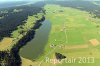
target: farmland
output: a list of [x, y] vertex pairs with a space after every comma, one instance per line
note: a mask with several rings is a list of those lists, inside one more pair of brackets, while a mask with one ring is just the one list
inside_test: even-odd
[[34, 4], [30, 4], [13, 7], [1, 9], [0, 12], [0, 66], [1, 66], [5, 63], [4, 62], [6, 63], [5, 66], [100, 66], [100, 10], [99, 12], [100, 8], [99, 2], [83, 1], [58, 1], [48, 1], [42, 2], [42, 1]]
[[[45, 48], [45, 51], [47, 55], [43, 56], [45, 57], [43, 58], [48, 57], [52, 59], [56, 58], [55, 57], [55, 52], [56, 52], [60, 53], [64, 55], [68, 58], [75, 57], [73, 58], [82, 57], [94, 57], [96, 63], [91, 63], [93, 64], [86, 63], [82, 65], [77, 63], [73, 64], [72, 62], [72, 64], [68, 63], [63, 63], [63, 65], [58, 63], [55, 64], [51, 63], [47, 63], [46, 64], [45, 59], [40, 63], [41, 66], [45, 66], [43, 65], [50, 66], [48, 65], [57, 66], [55, 65], [60, 66], [64, 66], [68, 65], [73, 66], [84, 66], [88, 65], [92, 66], [96, 65], [96, 66], [100, 65], [100, 63], [97, 61], [100, 60], [100, 53], [98, 49], [95, 47], [99, 46], [99, 44], [95, 46], [90, 42], [90, 40], [95, 39], [96, 39], [96, 41], [100, 42], [100, 36], [99, 38], [100, 34], [99, 32], [100, 28], [96, 26], [100, 24], [99, 23], [100, 19], [98, 18], [95, 19], [91, 16], [95, 16], [88, 13], [90, 12], [83, 11], [76, 9], [68, 7], [62, 7], [58, 5], [53, 5], [49, 4], [44, 7], [46, 11], [46, 19], [50, 20], [50, 21], [52, 24], [52, 28], [49, 36], [48, 43]], [[51, 47], [49, 46], [54, 45]]]

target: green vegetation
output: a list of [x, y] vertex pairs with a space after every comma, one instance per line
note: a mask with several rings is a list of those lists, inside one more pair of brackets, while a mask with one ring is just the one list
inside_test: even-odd
[[[15, 44], [24, 36], [25, 36], [27, 32], [31, 30], [34, 26], [37, 20], [41, 19], [43, 14], [41, 13], [36, 14], [38, 15], [28, 16], [28, 18], [23, 25], [18, 26], [17, 28], [18, 29], [12, 32], [12, 37], [11, 35], [12, 38], [7, 38], [8, 39], [4, 40], [2, 40], [0, 47], [4, 47], [0, 49], [1, 50], [8, 50], [6, 49], [10, 50], [14, 45]], [[8, 40], [10, 40], [9, 42], [9, 43], [5, 41]], [[39, 18], [34, 17], [37, 16]], [[3, 43], [3, 46], [2, 43], [3, 42], [4, 42], [6, 43]], [[5, 45], [7, 43], [8, 43], [8, 45]], [[11, 42], [11, 39], [13, 39], [12, 40]], [[5, 38], [7, 37], [3, 38], [5, 39]]]
[[[94, 46], [92, 44], [90, 41], [90, 40], [95, 39], [99, 42], [100, 40], [100, 31], [99, 33], [100, 27], [98, 26], [97, 28], [97, 25], [99, 25], [100, 19], [98, 18], [93, 18], [94, 14], [92, 14], [92, 15], [85, 11], [80, 11], [80, 10], [68, 7], [62, 7], [58, 5], [49, 5], [49, 4], [44, 7], [44, 8], [46, 11], [46, 19], [50, 20], [52, 24], [52, 28], [50, 33], [48, 43], [45, 48], [45, 53], [43, 54], [46, 54], [42, 56], [39, 60], [43, 60], [40, 63], [41, 66], [50, 66], [48, 65], [55, 66], [64, 66], [68, 65], [73, 66], [84, 66], [88, 65], [92, 66], [100, 64], [98, 60], [100, 60], [100, 53], [98, 49]], [[58, 52], [68, 57], [68, 58], [75, 57], [73, 58], [80, 57], [94, 57], [96, 63], [90, 64], [92, 63], [88, 64], [89, 63], [82, 64], [74, 63], [76, 64], [70, 63], [72, 64], [66, 63], [68, 64], [64, 63], [63, 64], [55, 63], [57, 64], [50, 63], [46, 63], [45, 61], [45, 57], [50, 57], [48, 58], [54, 59], [55, 57], [55, 52]], [[50, 46], [53, 45], [52, 47]]]
[[13, 12], [17, 12], [15, 13], [22, 11], [22, 9], [14, 9]]
[[100, 6], [100, 4], [95, 2], [94, 0], [92, 3], [98, 6]]
[[[100, 36], [100, 19], [96, 17], [94, 18], [92, 17], [96, 16], [95, 14], [91, 12], [81, 11], [82, 10], [80, 9], [84, 7], [78, 7], [80, 10], [79, 9], [75, 9], [70, 7], [63, 7], [58, 5], [48, 4], [44, 6], [44, 8], [46, 12], [45, 16], [47, 20], [49, 20], [51, 22], [52, 26], [51, 31], [49, 35], [47, 45], [46, 43], [45, 49], [43, 46], [42, 50], [44, 50], [43, 54], [36, 59], [32, 59], [35, 61], [32, 61], [29, 59], [21, 57], [22, 61], [22, 66], [32, 66], [30, 65], [37, 66], [68, 66], [99, 66], [100, 64]], [[18, 18], [19, 19], [18, 14], [23, 15], [20, 19], [20, 20], [24, 22], [23, 24], [19, 25], [19, 24], [13, 27], [15, 27], [17, 26], [17, 29], [12, 32], [10, 37], [4, 37], [2, 41], [0, 43], [0, 50], [3, 51], [11, 50], [11, 48], [29, 32], [35, 25], [37, 20], [40, 20], [44, 15], [43, 13], [37, 13], [38, 9], [35, 11], [35, 7], [32, 12], [30, 7], [30, 9], [28, 12], [26, 8], [25, 12], [23, 9], [12, 9], [12, 12], [9, 13], [13, 15], [9, 15], [15, 18], [16, 20], [13, 21], [13, 20], [10, 22], [15, 22], [16, 25]], [[68, 58], [87, 57], [94, 57], [94, 61], [95, 63], [76, 63], [62, 63], [62, 64], [51, 62], [53, 63], [47, 63], [45, 62], [45, 58], [47, 57], [51, 59], [57, 59], [55, 55], [55, 53], [61, 53], [59, 54], [63, 55]], [[5, 11], [1, 11], [1, 15], [6, 14], [6, 18], [7, 19], [9, 20], [10, 19], [8, 13], [10, 12], [6, 10]], [[36, 15], [32, 15], [33, 13], [34, 10], [37, 14]], [[94, 2], [92, 3], [99, 6], [100, 6], [100, 5]], [[1, 19], [5, 18], [5, 16], [1, 16], [0, 19]], [[95, 10], [96, 13], [99, 10]], [[5, 20], [5, 23], [7, 20], [3, 19]], [[15, 16], [17, 16], [17, 19], [16, 18]], [[35, 46], [36, 48], [38, 47], [36, 46]], [[79, 60], [78, 58], [77, 62]], [[15, 23], [10, 23], [13, 24]], [[33, 49], [35, 50], [34, 47]], [[40, 49], [42, 48], [37, 48]], [[27, 11], [27, 15], [26, 13]], [[1, 34], [3, 34], [2, 32]], [[30, 6], [31, 8], [31, 5]], [[21, 11], [23, 12], [20, 12]], [[30, 16], [31, 15], [33, 16]], [[5, 27], [5, 24], [4, 25]], [[7, 30], [7, 27], [6, 28]]]
[[2, 11], [0, 11], [1, 14], [6, 13], [8, 13], [8, 11], [6, 10]]

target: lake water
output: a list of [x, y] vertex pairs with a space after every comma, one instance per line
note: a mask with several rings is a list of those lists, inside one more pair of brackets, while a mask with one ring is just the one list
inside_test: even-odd
[[44, 51], [45, 45], [47, 44], [48, 38], [51, 28], [51, 22], [49, 20], [45, 20], [42, 24], [40, 28], [37, 30], [36, 29], [35, 37], [22, 48], [21, 47], [20, 54], [21, 56], [28, 59], [33, 60], [39, 57]]

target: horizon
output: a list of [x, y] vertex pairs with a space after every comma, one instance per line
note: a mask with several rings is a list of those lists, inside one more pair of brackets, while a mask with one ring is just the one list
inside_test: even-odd
[[[21, 1], [36, 1], [34, 2], [39, 1], [49, 1], [49, 0], [4, 0], [0, 0], [0, 2], [8, 2]], [[60, 1], [100, 1], [100, 0], [56, 0], [55, 1]], [[54, 1], [54, 0], [50, 0], [51, 1]]]
[[14, 2], [18, 1], [16, 2], [25, 1], [31, 1], [35, 2], [40, 1], [44, 1], [42, 0], [0, 0], [0, 3], [12, 2], [16, 1]]

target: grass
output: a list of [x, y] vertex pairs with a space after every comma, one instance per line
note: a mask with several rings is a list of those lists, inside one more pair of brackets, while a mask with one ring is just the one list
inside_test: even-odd
[[[86, 65], [91, 66], [96, 66], [100, 65], [99, 60], [100, 62], [100, 53], [98, 49], [99, 47], [97, 48], [93, 46], [89, 43], [89, 40], [94, 39], [98, 39], [96, 40], [100, 41], [100, 36], [99, 38], [100, 34], [99, 32], [100, 28], [99, 27], [97, 28], [98, 23], [100, 20], [99, 18], [92, 18], [93, 14], [92, 15], [85, 11], [83, 11], [76, 9], [68, 7], [62, 7], [58, 5], [55, 5], [49, 4], [44, 7], [44, 8], [46, 11], [46, 19], [50, 20], [52, 24], [52, 28], [49, 36], [48, 43], [45, 48], [45, 52], [43, 56], [38, 60], [40, 60], [44, 58], [45, 60], [45, 57], [54, 58], [55, 51], [56, 52], [58, 52], [63, 54], [68, 57], [92, 57], [96, 58], [95, 61], [97, 63], [89, 64], [76, 64], [78, 63], [72, 64], [74, 63], [70, 64], [68, 64], [62, 63], [64, 64], [59, 64], [45, 63], [45, 61], [41, 63], [41, 66], [67, 66], [65, 65], [72, 66], [88, 66]], [[87, 48], [83, 48], [77, 47], [77, 49], [66, 49], [58, 47], [61, 45], [68, 46], [75, 46], [79, 45], [81, 46], [85, 45], [89, 46]], [[52, 44], [56, 45], [56, 48], [50, 48], [50, 44], [51, 46]], [[92, 53], [92, 55], [89, 54]], [[48, 54], [49, 53], [51, 54]]]
[[4, 38], [0, 43], [0, 50], [7, 50], [8, 46], [9, 48], [11, 44], [12, 46], [13, 38], [5, 37]]
[[22, 65], [20, 66], [32, 66], [30, 65], [35, 66], [37, 65], [38, 66], [38, 62], [34, 62], [28, 59], [21, 57], [22, 61]]
[[[0, 43], [0, 48], [1, 46], [0, 50], [10, 50], [21, 38], [25, 35], [26, 35], [27, 32], [32, 29], [32, 26], [33, 28], [36, 22], [36, 20], [37, 20], [41, 19], [43, 14], [41, 13], [36, 14], [38, 15], [28, 16], [28, 18], [23, 25], [19, 25], [16, 30], [11, 33], [11, 37], [13, 38], [4, 38]], [[37, 18], [34, 16], [38, 16], [38, 18]], [[24, 31], [23, 32], [23, 33], [20, 32]]]
[[[96, 40], [100, 41], [100, 31], [99, 33], [100, 27], [97, 28], [96, 26], [99, 24], [100, 25], [99, 23], [100, 19], [98, 18], [92, 18], [93, 15], [91, 15], [87, 12], [72, 8], [68, 7], [62, 7], [58, 5], [53, 5], [47, 4], [49, 5], [44, 6], [44, 8], [46, 11], [46, 15], [45, 15], [47, 20], [49, 20], [52, 24], [51, 33], [50, 31], [48, 42], [46, 46], [45, 47], [44, 53], [38, 60], [34, 61], [35, 62], [29, 60], [29, 59], [22, 58], [22, 66], [26, 66], [30, 65], [37, 66], [41, 64], [41, 66], [67, 66], [65, 65], [72, 66], [98, 66], [100, 65], [99, 61], [100, 63], [100, 46], [95, 46], [97, 47], [92, 46], [89, 42], [89, 40], [94, 39], [98, 39]], [[12, 32], [12, 37], [14, 38], [4, 38], [0, 44], [1, 44], [0, 46], [0, 50], [2, 46], [1, 47], [2, 43], [3, 43], [4, 47], [7, 47], [6, 46], [11, 48], [13, 45], [14, 44], [23, 37], [23, 35], [19, 33], [24, 30], [24, 35], [33, 27], [35, 22], [36, 22], [36, 20], [40, 19], [42, 14], [40, 12], [39, 14], [31, 16], [30, 15], [26, 21], [26, 23], [17, 27], [18, 29]], [[58, 64], [46, 63], [45, 61], [45, 57], [48, 57], [52, 59], [53, 58], [55, 58], [55, 52], [58, 52], [64, 55], [69, 58], [72, 57], [94, 57], [95, 59], [95, 63], [91, 64], [86, 64], [88, 63], [84, 64], [74, 63], [75, 64], [71, 63], [70, 64], [68, 63]], [[60, 45], [66, 46], [70, 47], [68, 46], [75, 46], [79, 45], [81, 46], [86, 45], [89, 47], [85, 48], [79, 48], [81, 47], [74, 49], [69, 49], [62, 47], [61, 49]], [[52, 48], [49, 46], [53, 44], [57, 46], [54, 47]], [[9, 43], [11, 44], [8, 46], [4, 44]], [[12, 40], [14, 40], [14, 43], [11, 43]], [[38, 16], [38, 18], [33, 17], [35, 16]], [[10, 48], [5, 48], [7, 49], [9, 49]], [[90, 55], [91, 54], [93, 55]]]

